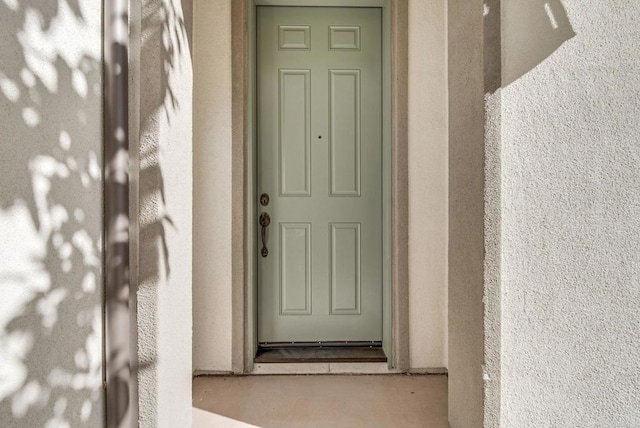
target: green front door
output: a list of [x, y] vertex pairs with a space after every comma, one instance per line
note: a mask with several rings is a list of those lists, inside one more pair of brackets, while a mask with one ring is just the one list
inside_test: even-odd
[[382, 337], [382, 50], [381, 8], [259, 7], [257, 25], [258, 170], [257, 179], [258, 196], [269, 195], [256, 202], [265, 227], [259, 226], [258, 247], [258, 342], [381, 341]]

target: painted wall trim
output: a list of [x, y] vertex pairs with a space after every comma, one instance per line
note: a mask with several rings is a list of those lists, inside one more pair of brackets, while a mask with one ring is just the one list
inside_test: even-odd
[[391, 9], [390, 0], [385, 0], [382, 10], [382, 80], [383, 84], [382, 91], [382, 129], [383, 137], [382, 156], [383, 174], [382, 205], [383, 209], [382, 222], [383, 239], [382, 243], [383, 257], [382, 273], [383, 277], [383, 320], [382, 347], [388, 359], [388, 368], [393, 370], [395, 363], [393, 337], [393, 327], [392, 268], [392, 250], [391, 246], [393, 225], [392, 216], [392, 184], [390, 178], [393, 154], [392, 143], [392, 85], [391, 81], [392, 71], [392, 50]]
[[[256, 343], [255, 266], [252, 260], [255, 253], [255, 199], [253, 170], [255, 163], [253, 127], [255, 123], [253, 100], [255, 88], [254, 58], [255, 50], [251, 39], [254, 35], [256, 0], [232, 2], [232, 78], [232, 208], [233, 212], [232, 273], [232, 369], [235, 373], [252, 372]], [[391, 170], [390, 188], [392, 204], [388, 217], [391, 229], [390, 279], [389, 292], [384, 296], [390, 307], [386, 311], [391, 318], [392, 368], [399, 370], [409, 370], [408, 239], [408, 66], [408, 0], [385, 0], [385, 8], [390, 11], [389, 21], [391, 33], [389, 94], [391, 109], [391, 128], [383, 131], [391, 138], [390, 162]]]
[[409, 186], [408, 179], [408, 38], [408, 0], [389, 0], [391, 7], [391, 79], [392, 167], [392, 247], [391, 262], [392, 288], [392, 309], [394, 368], [401, 370], [408, 370], [410, 366], [409, 337], [409, 294], [408, 235], [409, 220], [408, 207]]
[[448, 295], [448, 403], [449, 421], [452, 427], [481, 427], [484, 422], [484, 386], [483, 382], [484, 348], [484, 306], [483, 302], [485, 242], [484, 194], [485, 114], [483, 30], [486, 19], [482, 13], [483, 1], [449, 0], [447, 13], [449, 104], [449, 164]]
[[252, 129], [248, 121], [250, 110], [247, 106], [249, 89], [247, 43], [247, 11], [249, 7], [246, 0], [231, 2], [231, 15], [232, 25], [231, 44], [232, 58], [232, 146], [232, 246], [232, 337], [231, 368], [234, 373], [241, 373], [245, 371], [245, 332], [247, 328], [245, 322], [248, 299], [246, 285], [253, 276], [247, 274], [251, 260], [249, 247], [246, 243], [250, 226], [245, 220], [253, 217], [248, 215], [247, 188], [250, 166], [245, 160], [249, 146], [248, 132]]

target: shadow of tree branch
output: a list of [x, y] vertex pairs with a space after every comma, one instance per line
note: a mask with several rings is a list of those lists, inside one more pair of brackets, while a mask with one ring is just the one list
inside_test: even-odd
[[[5, 237], [0, 246], [0, 379], [0, 426], [42, 426], [55, 423], [71, 426], [100, 426], [104, 421], [102, 379], [102, 239], [102, 106], [101, 3], [90, 0], [22, 0], [0, 2], [0, 50], [4, 59], [0, 64], [0, 112], [4, 130], [0, 138], [0, 168], [3, 188], [0, 194], [0, 229]], [[175, 57], [187, 49], [184, 19], [171, 1], [146, 1], [144, 5], [143, 55], [158, 67], [154, 90], [143, 94], [145, 110], [140, 112], [144, 137], [148, 136], [160, 112], [170, 120], [172, 111], [181, 108], [170, 84], [170, 76], [176, 67]], [[165, 227], [173, 225], [168, 211], [159, 159], [160, 146], [143, 144], [141, 180], [153, 186], [144, 186], [140, 201], [153, 201], [157, 208], [153, 220], [141, 228], [144, 241], [158, 243], [153, 250], [144, 254], [146, 271], [141, 282], [171, 274]]]

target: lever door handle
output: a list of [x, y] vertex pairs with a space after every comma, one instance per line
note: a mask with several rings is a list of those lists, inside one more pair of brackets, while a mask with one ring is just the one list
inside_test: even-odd
[[259, 218], [259, 222], [261, 226], [261, 230], [262, 246], [261, 253], [262, 257], [267, 257], [269, 253], [268, 249], [266, 245], [266, 230], [270, 223], [270, 216], [266, 212], [261, 214]]

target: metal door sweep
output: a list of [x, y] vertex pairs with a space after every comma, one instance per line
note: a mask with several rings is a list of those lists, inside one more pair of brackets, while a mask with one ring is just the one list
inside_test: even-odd
[[319, 341], [317, 342], [265, 342], [259, 343], [259, 347], [265, 349], [294, 348], [310, 347], [325, 348], [377, 348], [382, 347], [382, 341]]

